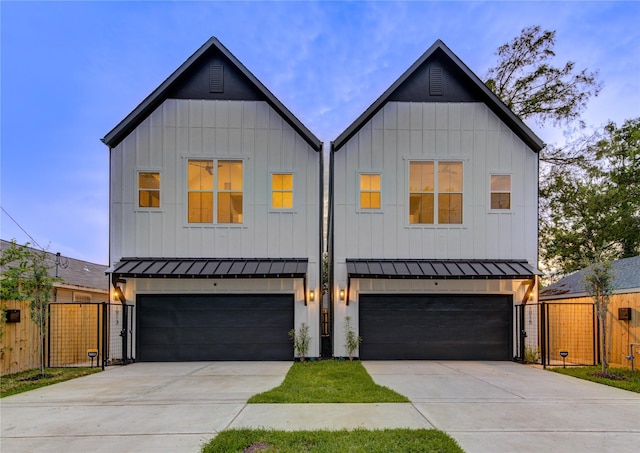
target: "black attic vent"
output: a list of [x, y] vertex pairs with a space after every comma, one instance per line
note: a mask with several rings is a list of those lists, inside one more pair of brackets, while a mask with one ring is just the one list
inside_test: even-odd
[[429, 94], [433, 96], [440, 96], [444, 95], [444, 81], [443, 70], [442, 68], [432, 67], [429, 71], [430, 76], [429, 79]]
[[220, 64], [210, 64], [210, 87], [209, 89], [211, 93], [220, 93], [224, 92], [224, 87], [223, 66]]

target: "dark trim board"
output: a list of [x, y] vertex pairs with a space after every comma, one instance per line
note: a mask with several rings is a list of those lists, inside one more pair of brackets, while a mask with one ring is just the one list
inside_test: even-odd
[[359, 294], [359, 331], [364, 340], [360, 346], [360, 358], [364, 360], [400, 360], [404, 359], [427, 360], [513, 360], [513, 297], [508, 295], [408, 294]]
[[138, 295], [136, 307], [137, 361], [207, 361], [230, 360], [292, 360], [293, 349], [287, 333], [294, 326], [294, 294], [162, 294], [158, 295]]

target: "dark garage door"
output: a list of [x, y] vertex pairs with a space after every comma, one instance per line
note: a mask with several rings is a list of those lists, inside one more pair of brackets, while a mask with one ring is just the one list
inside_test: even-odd
[[398, 295], [380, 294], [378, 295], [360, 295], [359, 312], [360, 334], [364, 339], [360, 347], [360, 359], [399, 359], [450, 360], [512, 360], [512, 297], [493, 295], [486, 296], [470, 295]]
[[137, 300], [137, 361], [199, 361], [222, 360], [291, 360], [293, 356], [292, 345], [288, 337], [288, 331], [293, 328], [294, 295], [138, 295]]

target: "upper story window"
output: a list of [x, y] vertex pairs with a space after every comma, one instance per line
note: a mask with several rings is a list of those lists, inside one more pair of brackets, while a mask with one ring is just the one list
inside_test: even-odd
[[360, 209], [381, 209], [381, 174], [360, 174]]
[[242, 223], [243, 209], [243, 161], [221, 160], [189, 160], [187, 173], [188, 211], [188, 223]]
[[507, 210], [511, 209], [511, 175], [491, 175], [491, 209], [503, 209]]
[[271, 205], [272, 209], [293, 209], [293, 173], [275, 173], [271, 175], [272, 200]]
[[409, 165], [409, 224], [435, 224], [437, 212], [437, 224], [462, 224], [463, 171], [462, 162], [426, 161], [411, 161]]
[[142, 208], [156, 208], [160, 207], [160, 172], [138, 172], [138, 206]]

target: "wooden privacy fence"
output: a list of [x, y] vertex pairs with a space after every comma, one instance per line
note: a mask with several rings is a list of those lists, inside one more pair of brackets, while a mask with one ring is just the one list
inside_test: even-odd
[[[0, 356], [0, 375], [3, 375], [40, 367], [40, 343], [44, 348], [46, 367], [69, 367], [104, 366], [114, 364], [124, 364], [133, 360], [132, 346], [133, 324], [133, 306], [128, 305], [101, 303], [50, 303], [44, 341], [41, 340], [39, 329], [29, 316], [29, 303], [17, 301], [2, 301], [3, 309], [14, 314], [13, 322], [4, 322]], [[19, 310], [19, 320], [16, 314]]]

